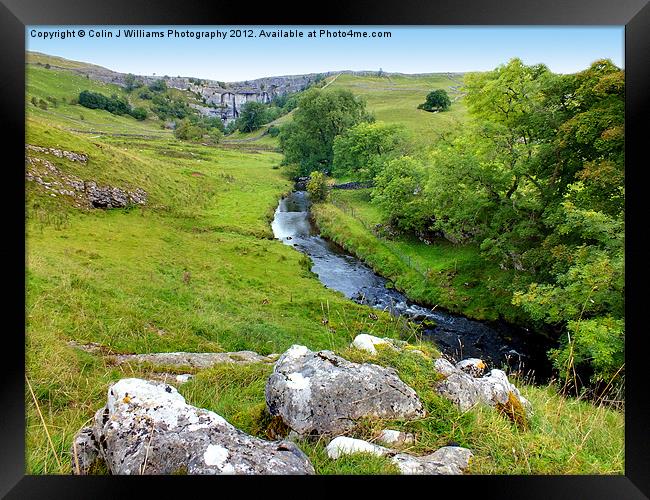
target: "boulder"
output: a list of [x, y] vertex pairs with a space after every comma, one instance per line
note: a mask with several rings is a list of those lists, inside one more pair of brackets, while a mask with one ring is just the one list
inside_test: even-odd
[[433, 453], [428, 455], [419, 457], [406, 454], [396, 454], [391, 459], [397, 466], [403, 475], [461, 475], [468, 467], [473, 454], [469, 449], [460, 447], [448, 446], [439, 449]]
[[189, 405], [173, 387], [164, 383], [131, 378], [120, 380], [109, 388], [107, 405], [96, 413], [93, 426], [82, 430], [75, 439], [77, 449], [81, 447], [82, 453], [77, 452], [79, 467], [75, 470], [73, 457], [73, 472], [83, 474], [88, 470], [93, 461], [102, 460], [110, 473], [126, 475], [143, 474], [314, 474], [314, 469], [306, 456], [294, 443], [287, 441], [266, 441], [249, 435], [237, 429], [216, 413]]
[[365, 453], [377, 456], [387, 456], [397, 467], [402, 475], [460, 475], [467, 469], [473, 454], [469, 449], [453, 446], [449, 446], [438, 449], [434, 453], [424, 456], [416, 456], [404, 453], [398, 453], [393, 450], [379, 446], [363, 440], [340, 436], [331, 441], [326, 448], [329, 457], [336, 460], [342, 456], [357, 453]]
[[475, 358], [468, 358], [458, 362], [455, 366], [459, 369], [475, 377], [479, 377], [483, 375], [486, 365], [481, 359]]
[[376, 346], [380, 345], [392, 347], [393, 345], [389, 339], [385, 338], [381, 338], [367, 334], [360, 334], [356, 336], [350, 346], [360, 350], [365, 351], [373, 355], [377, 354]]
[[425, 416], [424, 408], [415, 391], [401, 381], [394, 369], [367, 363], [359, 364], [350, 362], [329, 351], [312, 352], [306, 346], [294, 345], [279, 358], [266, 384], [266, 402], [271, 415], [280, 416], [286, 425], [300, 436], [315, 435], [333, 435], [342, 434], [353, 427], [358, 419], [365, 417], [393, 419], [411, 419]]
[[344, 436], [340, 436], [335, 438], [327, 445], [326, 450], [330, 459], [337, 459], [343, 455], [358, 453], [368, 453], [377, 456], [383, 456], [391, 452], [389, 449], [382, 447], [360, 439], [356, 439]]
[[401, 445], [412, 444], [415, 442], [415, 438], [414, 434], [404, 432], [396, 430], [384, 429], [379, 433], [378, 440], [385, 444], [390, 445]]
[[[509, 382], [507, 375], [502, 370], [494, 369], [487, 375], [480, 377], [473, 376], [469, 373], [476, 373], [477, 365], [473, 359], [468, 363], [460, 362], [455, 366], [443, 358], [437, 358], [434, 363], [435, 369], [445, 378], [436, 384], [436, 389], [438, 393], [455, 403], [462, 411], [466, 411], [479, 403], [483, 403], [493, 406], [507, 404], [510, 392], [518, 399], [529, 415], [533, 412], [529, 402], [523, 397], [515, 386]], [[463, 371], [463, 368], [470, 372]]]

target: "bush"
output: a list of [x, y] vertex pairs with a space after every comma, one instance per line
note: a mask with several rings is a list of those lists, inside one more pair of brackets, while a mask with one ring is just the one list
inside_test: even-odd
[[135, 75], [134, 75], [130, 73], [126, 75], [125, 80], [125, 88], [127, 92], [130, 92], [137, 88], [141, 87], [143, 85], [142, 82], [136, 79]]
[[202, 139], [204, 134], [204, 130], [198, 126], [194, 125], [188, 120], [183, 120], [176, 124], [174, 131], [174, 135], [177, 139], [184, 140], [194, 141]]
[[307, 190], [309, 194], [311, 199], [315, 202], [321, 202], [326, 200], [329, 193], [329, 189], [325, 175], [321, 172], [315, 171], [310, 174], [310, 178], [307, 184]]
[[159, 79], [154, 82], [147, 87], [153, 92], [159, 92], [161, 93], [166, 91], [167, 87], [166, 83], [163, 79]]
[[209, 130], [208, 135], [212, 143], [217, 144], [220, 142], [224, 135], [222, 131], [217, 128], [213, 128]]
[[79, 104], [90, 109], [100, 109], [108, 111], [113, 114], [120, 115], [127, 114], [131, 114], [132, 110], [129, 104], [122, 98], [114, 94], [109, 97], [104, 96], [103, 94], [86, 91], [82, 91], [79, 95]]
[[139, 107], [134, 109], [133, 109], [131, 113], [130, 113], [132, 117], [136, 118], [136, 119], [141, 121], [146, 119], [147, 117], [147, 111], [145, 108]]
[[268, 134], [274, 137], [278, 136], [280, 133], [280, 128], [276, 126], [270, 126], [268, 130]]

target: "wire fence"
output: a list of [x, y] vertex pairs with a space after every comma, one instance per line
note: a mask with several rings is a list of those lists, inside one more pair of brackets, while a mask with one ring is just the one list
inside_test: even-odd
[[336, 207], [346, 214], [352, 217], [357, 221], [367, 230], [379, 238], [386, 247], [403, 263], [413, 270], [420, 274], [423, 279], [427, 280], [431, 273], [431, 269], [402, 251], [392, 242], [384, 236], [378, 233], [377, 229], [377, 225], [372, 225], [366, 220], [347, 202], [333, 198], [330, 202]]

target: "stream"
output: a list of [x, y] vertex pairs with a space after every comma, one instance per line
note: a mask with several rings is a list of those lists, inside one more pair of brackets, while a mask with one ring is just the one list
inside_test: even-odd
[[312, 271], [326, 287], [339, 291], [353, 301], [386, 311], [396, 316], [405, 316], [411, 321], [421, 324], [425, 339], [432, 341], [446, 355], [456, 360], [472, 357], [482, 358], [491, 368], [507, 367], [510, 372], [515, 371], [534, 377], [537, 382], [545, 380], [550, 376], [551, 371], [546, 352], [550, 346], [545, 337], [529, 330], [502, 322], [477, 321], [436, 308], [427, 308], [410, 301], [406, 296], [389, 286], [387, 281], [358, 259], [344, 251], [340, 246], [320, 236], [310, 217], [310, 201], [306, 191], [295, 191], [280, 200], [271, 225], [275, 238], [309, 256], [312, 262]]

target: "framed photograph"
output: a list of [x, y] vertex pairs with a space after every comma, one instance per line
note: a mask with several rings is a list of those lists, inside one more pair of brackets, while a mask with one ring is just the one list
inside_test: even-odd
[[132, 495], [180, 481], [187, 487], [270, 488], [290, 480], [290, 487], [311, 488], [313, 482], [345, 481], [345, 488], [448, 487], [491, 498], [648, 498], [650, 461], [641, 304], [642, 194], [640, 144], [647, 104], [650, 9], [645, 2], [481, 2], [331, 7], [316, 17], [291, 6], [245, 10], [229, 5], [118, 2], [52, 3], [5, 0], [2, 9], [4, 108], [11, 242], [26, 268], [14, 264], [10, 311], [15, 320], [4, 385], [2, 494], [10, 498]]

